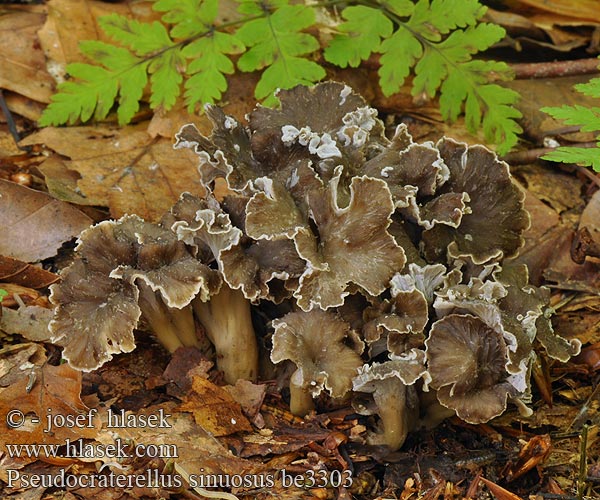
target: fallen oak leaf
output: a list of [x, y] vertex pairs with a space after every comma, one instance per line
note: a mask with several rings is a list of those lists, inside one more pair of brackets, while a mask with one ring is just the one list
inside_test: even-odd
[[22, 306], [15, 310], [7, 308], [4, 308], [0, 317], [0, 330], [4, 331], [11, 334], [18, 334], [29, 340], [36, 342], [48, 342], [51, 336], [51, 333], [48, 328], [49, 323], [53, 316], [53, 310], [35, 305], [30, 306]]
[[46, 69], [46, 63], [44, 54], [38, 42], [36, 32], [43, 24], [46, 17], [44, 11], [30, 12], [12, 10], [14, 11], [4, 11], [0, 19], [0, 45], [3, 49], [0, 53], [0, 88], [12, 91], [39, 102], [49, 102], [54, 89], [54, 81]]
[[115, 127], [81, 127], [59, 128], [48, 127], [22, 140], [21, 145], [43, 144], [48, 148], [71, 159], [63, 162], [66, 169], [78, 172], [81, 177], [77, 182], [77, 188], [88, 204], [109, 207], [111, 215], [114, 219], [133, 212], [148, 221], [157, 221], [177, 200], [183, 191], [198, 195], [204, 194], [197, 171], [197, 156], [190, 151], [182, 155], [173, 153], [171, 140], [158, 137], [152, 139], [145, 129], [147, 124], [143, 123], [138, 125], [119, 128]]
[[[93, 421], [93, 427], [82, 427], [54, 426], [45, 433], [47, 415], [67, 417], [67, 416], [88, 415], [90, 411], [80, 399], [82, 384], [82, 373], [73, 369], [67, 364], [56, 366], [46, 364], [37, 371], [33, 385], [27, 376], [28, 372], [24, 370], [22, 378], [0, 392], [0, 449], [6, 451], [6, 444], [25, 444], [29, 443], [44, 444], [63, 444], [67, 438], [73, 441], [83, 438], [93, 438], [97, 436], [99, 422]], [[8, 413], [17, 410], [27, 417], [21, 426], [13, 428], [8, 425]], [[38, 422], [32, 421], [32, 416], [38, 417]]]
[[242, 411], [240, 404], [235, 401], [230, 393], [224, 389], [199, 376], [193, 376], [192, 389], [186, 396], [184, 402], [178, 409], [192, 413], [197, 424], [201, 426], [215, 436], [224, 436], [243, 431], [252, 431], [252, 427]]
[[45, 270], [41, 268], [13, 258], [0, 255], [0, 282], [10, 282], [18, 285], [35, 289], [39, 289], [44, 288], [57, 281], [60, 277], [54, 273]]
[[0, 180], [0, 212], [3, 216], [0, 222], [0, 254], [19, 259], [26, 262], [35, 262], [54, 256], [62, 244], [74, 237], [91, 224], [92, 220], [76, 208], [64, 202], [55, 199], [47, 194], [4, 180]]

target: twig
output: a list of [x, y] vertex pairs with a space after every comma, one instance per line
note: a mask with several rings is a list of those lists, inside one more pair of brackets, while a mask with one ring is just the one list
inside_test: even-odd
[[595, 73], [599, 72], [599, 62], [598, 58], [583, 59], [564, 61], [558, 61], [534, 63], [515, 63], [509, 65], [515, 73], [515, 79], [529, 79], [555, 77]]
[[[511, 165], [526, 165], [534, 162], [546, 154], [555, 150], [556, 148], [546, 147], [548, 148], [537, 148], [514, 152], [504, 155], [501, 159]], [[586, 167], [574, 164], [573, 163], [574, 168], [587, 177], [593, 182], [600, 187], [600, 178]], [[596, 142], [587, 142], [583, 143], [578, 143], [577, 147], [593, 148], [598, 146]]]
[[23, 147], [19, 145], [20, 137], [17, 127], [11, 112], [9, 109], [4, 97], [3, 91], [4, 90], [0, 89], [0, 109], [4, 115], [10, 132], [16, 145], [20, 150], [29, 152], [31, 148], [29, 147]]
[[570, 495], [563, 494], [547, 493], [541, 492], [536, 494], [536, 496], [542, 497], [543, 499], [562, 500], [578, 500], [578, 497], [577, 497]]
[[597, 174], [596, 174], [589, 170], [589, 169], [590, 168], [579, 165], [575, 165], [575, 167], [579, 173], [580, 173], [587, 177], [598, 186], [600, 187], [600, 179]]
[[[600, 73], [598, 57], [565, 61], [556, 61], [533, 63], [517, 63], [509, 64], [509, 67], [514, 71], [515, 79], [531, 79], [578, 75], [587, 74]], [[380, 66], [380, 54], [372, 54], [369, 58], [361, 63], [362, 66], [369, 69], [378, 69]]]
[[501, 159], [506, 162], [510, 165], [524, 165], [532, 163], [539, 159], [542, 156], [554, 150], [556, 148], [535, 148], [521, 151], [517, 151], [504, 155]]
[[582, 429], [581, 433], [579, 469], [578, 481], [577, 484], [577, 496], [578, 500], [583, 500], [584, 495], [584, 491], [586, 483], [587, 469], [587, 442], [588, 426], [589, 425], [585, 424]]

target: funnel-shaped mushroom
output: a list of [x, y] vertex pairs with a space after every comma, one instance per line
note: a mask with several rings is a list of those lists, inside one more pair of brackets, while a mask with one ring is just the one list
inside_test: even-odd
[[394, 210], [390, 193], [383, 181], [365, 177], [354, 177], [350, 186], [350, 199], [347, 206], [341, 208], [337, 202], [337, 191], [341, 170], [337, 174], [323, 192], [311, 191], [308, 196], [310, 210], [318, 231], [318, 246], [314, 237], [305, 238], [305, 232], [299, 232], [295, 239], [299, 254], [308, 261], [307, 269], [300, 279], [300, 286], [294, 294], [301, 309], [309, 310], [316, 306], [324, 309], [342, 305], [349, 292], [346, 286], [350, 283], [357, 285], [371, 295], [376, 296], [385, 290], [391, 277], [404, 266], [406, 259], [403, 250], [387, 230], [391, 222], [390, 217]]
[[463, 214], [458, 227], [438, 223], [423, 233], [423, 241], [426, 255], [429, 260], [444, 260], [447, 254], [454, 258], [469, 256], [478, 264], [514, 256], [523, 243], [523, 232], [529, 225], [529, 216], [523, 207], [524, 193], [512, 179], [507, 164], [499, 160], [494, 153], [483, 146], [470, 146], [445, 138], [438, 142], [437, 147], [443, 160], [450, 170], [450, 177], [436, 193], [467, 193], [470, 211]]
[[350, 325], [331, 312], [315, 310], [309, 312], [293, 312], [273, 321], [274, 331], [271, 359], [275, 364], [290, 359], [297, 367], [291, 381], [291, 410], [302, 417], [312, 409], [312, 402], [310, 396], [318, 396], [324, 389], [334, 398], [343, 397], [352, 387], [352, 380], [362, 363], [360, 354], [346, 344], [352, 341]]
[[516, 395], [516, 389], [507, 380], [509, 374], [506, 370], [508, 359], [506, 343], [501, 333], [491, 328], [478, 318], [471, 315], [450, 314], [433, 324], [426, 346], [428, 369], [431, 376], [431, 387], [438, 390], [437, 397], [441, 404], [456, 411], [460, 418], [470, 423], [483, 423], [500, 414], [506, 409], [507, 398]]
[[[393, 450], [400, 448], [404, 442], [409, 430], [417, 423], [418, 415], [418, 402], [414, 385], [417, 380], [423, 377], [426, 388], [429, 378], [425, 365], [425, 353], [417, 349], [413, 349], [402, 356], [391, 355], [389, 361], [382, 363], [374, 363], [365, 365], [359, 370], [359, 374], [353, 380], [353, 391], [371, 393], [383, 426], [383, 433], [370, 440], [374, 444], [386, 444]], [[359, 413], [370, 413], [367, 407], [358, 408]]]
[[148, 223], [136, 216], [125, 216], [117, 221], [105, 221], [81, 233], [77, 249], [77, 260], [62, 273], [62, 281], [52, 286], [50, 299], [57, 307], [50, 328], [53, 334], [52, 341], [65, 347], [63, 354], [73, 367], [87, 371], [93, 370], [112, 358], [114, 353], [131, 351], [135, 346], [133, 333], [141, 314], [161, 343], [172, 352], [180, 346], [197, 344], [193, 319], [188, 304], [198, 294], [207, 297], [220, 286], [220, 279], [216, 273], [191, 255], [173, 233], [155, 224]]

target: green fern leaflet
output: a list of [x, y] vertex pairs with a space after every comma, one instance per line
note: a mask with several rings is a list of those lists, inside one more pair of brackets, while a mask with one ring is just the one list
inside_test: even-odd
[[[580, 105], [566, 106], [558, 107], [548, 107], [542, 108], [542, 111], [549, 114], [554, 118], [558, 120], [563, 120], [565, 124], [579, 126], [582, 132], [593, 132], [598, 133], [600, 130], [600, 107], [593, 107], [589, 108]], [[597, 143], [595, 148], [570, 147], [559, 147], [541, 158], [557, 162], [579, 164], [585, 166], [591, 166], [595, 172], [600, 172], [600, 135], [596, 136]], [[595, 78], [584, 84], [575, 85], [576, 90], [591, 97], [600, 98], [600, 78]]]
[[[129, 122], [138, 110], [142, 99], [146, 99], [152, 109], [170, 109], [182, 95], [189, 110], [194, 111], [204, 104], [219, 101], [228, 87], [227, 77], [236, 71], [261, 73], [254, 95], [266, 105], [276, 104], [274, 90], [318, 82], [326, 77], [326, 71], [318, 61], [321, 55], [328, 62], [340, 67], [357, 67], [374, 54], [380, 54], [379, 83], [385, 96], [398, 93], [409, 75], [413, 74], [412, 92], [414, 96], [439, 97], [442, 116], [451, 122], [464, 113], [469, 131], [483, 130], [487, 139], [497, 143], [499, 152], [504, 153], [514, 145], [521, 130], [515, 120], [521, 115], [514, 107], [518, 97], [516, 93], [488, 80], [492, 73], [496, 80], [511, 79], [511, 72], [505, 63], [472, 59], [474, 55], [489, 48], [504, 36], [504, 30], [498, 26], [480, 21], [486, 9], [476, 0], [371, 0], [341, 4], [336, 0], [327, 0], [319, 5], [291, 3], [287, 0], [237, 0], [237, 13], [228, 12], [226, 23], [218, 0], [157, 0], [152, 7], [162, 14], [161, 22], [146, 23], [115, 14], [100, 18], [100, 26], [116, 45], [95, 41], [81, 43], [81, 52], [95, 64], [73, 63], [66, 68], [72, 80], [61, 84], [42, 117], [40, 125], [54, 125], [104, 118], [115, 105], [120, 125]], [[324, 17], [320, 9], [338, 6], [340, 19], [332, 24], [331, 12]], [[325, 45], [315, 36], [320, 31], [334, 34]]]

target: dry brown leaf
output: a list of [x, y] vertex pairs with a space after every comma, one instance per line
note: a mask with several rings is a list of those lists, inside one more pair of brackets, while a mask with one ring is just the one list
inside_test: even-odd
[[35, 289], [44, 288], [57, 281], [60, 278], [56, 274], [45, 270], [39, 267], [8, 257], [0, 255], [0, 282], [8, 282]]
[[571, 228], [560, 226], [556, 229], [562, 229], [562, 234], [559, 233], [554, 239], [553, 254], [554, 258], [549, 263], [544, 272], [544, 277], [547, 281], [555, 283], [557, 288], [595, 294], [600, 294], [600, 260], [587, 258], [583, 265], [576, 264], [572, 259], [570, 253], [573, 244], [573, 240], [575, 233]]
[[0, 53], [0, 87], [26, 96], [34, 100], [42, 102], [49, 102], [54, 89], [54, 81], [46, 70], [46, 63], [44, 54], [39, 45], [36, 33], [44, 21], [45, 16], [42, 10], [36, 8], [37, 12], [31, 12], [16, 10], [0, 16], [0, 45], [2, 49]]
[[100, 126], [94, 127], [47, 128], [26, 138], [21, 145], [42, 144], [60, 154], [71, 158], [63, 164], [69, 170], [76, 171], [82, 176], [76, 185], [89, 205], [109, 206], [111, 216], [116, 218], [128, 213], [134, 213], [150, 221], [156, 221], [168, 210], [184, 190], [200, 196], [204, 193], [197, 170], [197, 156], [190, 150], [173, 150], [171, 139], [151, 139], [145, 130], [146, 124], [121, 128]]
[[52, 154], [37, 168], [44, 177], [49, 193], [54, 197], [60, 200], [79, 205], [89, 205], [88, 199], [80, 193], [77, 183], [81, 178], [79, 173], [73, 170], [68, 169], [63, 158], [56, 154]]
[[[15, 92], [6, 91], [4, 94], [5, 100], [9, 109], [14, 115], [18, 115], [32, 121], [37, 121], [41, 115], [47, 104], [41, 102], [35, 101]], [[4, 117], [0, 114], [0, 121], [4, 121]], [[17, 150], [20, 155], [23, 151]], [[16, 147], [13, 139], [13, 147]], [[0, 148], [0, 152], [4, 151]]]
[[575, 1], [571, 0], [517, 0], [521, 3], [533, 7], [540, 10], [578, 19], [585, 19], [596, 22], [598, 21], [598, 5], [597, 0], [579, 0]]
[[48, 325], [53, 316], [53, 310], [34, 305], [22, 307], [16, 310], [4, 308], [0, 317], [0, 329], [11, 334], [18, 334], [29, 340], [37, 342], [48, 342], [51, 335]]
[[12, 283], [0, 283], [0, 287], [7, 293], [2, 302], [2, 306], [6, 308], [11, 307], [15, 307], [23, 305], [36, 305], [44, 307], [49, 307], [49, 302], [47, 296], [42, 294], [37, 290]]
[[528, 441], [523, 447], [519, 453], [518, 459], [516, 463], [510, 465], [505, 473], [507, 481], [512, 481], [522, 476], [535, 467], [543, 463], [548, 457], [552, 448], [551, 438], [547, 433], [543, 435], [535, 436]]
[[197, 424], [216, 436], [224, 436], [243, 431], [252, 431], [251, 425], [242, 412], [241, 407], [226, 390], [199, 376], [194, 376], [192, 384], [192, 391], [186, 395], [184, 402], [179, 409], [193, 414]]
[[[0, 445], [3, 449], [7, 443], [20, 444], [31, 443], [63, 444], [67, 438], [73, 441], [83, 438], [94, 438], [98, 432], [100, 422], [92, 421], [95, 427], [54, 427], [48, 432], [44, 432], [47, 427], [47, 415], [72, 416], [74, 419], [78, 415], [88, 415], [89, 411], [80, 398], [82, 379], [81, 372], [75, 371], [66, 364], [55, 366], [46, 364], [40, 369], [34, 371], [35, 377], [32, 389], [28, 392], [27, 388], [32, 382], [27, 375], [30, 371], [25, 371], [22, 378], [0, 392]], [[7, 413], [17, 410], [28, 416], [23, 425], [17, 428], [11, 428], [7, 423]], [[39, 419], [38, 424], [32, 421], [33, 415]]]
[[54, 256], [62, 244], [77, 235], [93, 222], [90, 218], [74, 207], [64, 202], [55, 199], [47, 194], [27, 188], [5, 180], [0, 180], [0, 212], [3, 216], [0, 220], [0, 254], [29, 262], [34, 262]]
[[[3, 160], [7, 159], [11, 157], [16, 157], [22, 155], [22, 151], [18, 149], [14, 139], [10, 133], [7, 125], [3, 123], [0, 126], [0, 156]], [[0, 121], [2, 121], [3, 116], [0, 112]], [[7, 167], [3, 166], [3, 170]]]
[[[541, 145], [549, 132], [564, 128], [564, 123], [541, 111], [543, 106], [554, 106], [558, 103], [568, 105], [579, 105], [590, 107], [597, 105], [596, 99], [576, 91], [574, 85], [589, 81], [590, 75], [573, 76], [549, 78], [512, 80], [503, 84], [519, 93], [520, 97], [516, 106], [523, 116], [520, 122], [523, 126], [525, 135], [531, 137]], [[594, 135], [590, 133], [577, 132], [557, 136], [568, 141], [593, 141]]]
[[[46, 355], [43, 347], [34, 343], [23, 343], [21, 344], [9, 345], [0, 349], [0, 387], [7, 387], [21, 380], [27, 373], [22, 367], [30, 369], [35, 365], [40, 366], [46, 361]], [[3, 319], [4, 315], [0, 320], [0, 323]]]
[[261, 384], [254, 384], [248, 380], [239, 379], [234, 386], [225, 386], [224, 389], [232, 396], [235, 401], [239, 403], [247, 416], [253, 418], [259, 411], [266, 393], [266, 386]]
[[[561, 52], [569, 52], [575, 48], [589, 45], [592, 38], [589, 32], [598, 24], [595, 22], [570, 18], [547, 12], [536, 13], [532, 16], [530, 9], [521, 14], [511, 10], [503, 11], [488, 9], [485, 15], [486, 20], [505, 28], [508, 36], [504, 41], [512, 46], [518, 51], [525, 53], [529, 50], [549, 50]], [[592, 29], [577, 30], [572, 27], [583, 27]]]
[[114, 13], [137, 18], [141, 20], [156, 19], [161, 16], [151, 10], [151, 4], [147, 2], [105, 2], [89, 0], [52, 0], [47, 2], [48, 14], [45, 24], [38, 32], [40, 43], [56, 76], [60, 78], [64, 76], [66, 64], [74, 62], [89, 62], [80, 52], [78, 46], [80, 41], [98, 39], [109, 42], [111, 41], [102, 31], [98, 23], [98, 17]]
[[205, 430], [195, 423], [192, 416], [178, 411], [174, 403], [165, 403], [140, 410], [137, 415], [157, 415], [162, 408], [164, 415], [170, 415], [167, 419], [170, 428], [135, 427], [118, 429], [109, 429], [101, 433], [97, 440], [101, 442], [112, 442], [116, 435], [124, 439], [131, 439], [137, 444], [170, 445], [175, 447], [177, 453], [176, 462], [187, 471], [196, 474], [239, 474], [249, 466], [248, 462], [233, 455]]
[[497, 500], [522, 500], [520, 497], [496, 484], [480, 476], [480, 481], [484, 483]]
[[239, 453], [241, 457], [263, 456], [271, 454], [283, 454], [298, 451], [304, 447], [316, 442], [323, 442], [331, 432], [324, 429], [313, 427], [292, 427], [288, 426], [272, 430], [270, 429], [263, 430], [259, 433], [245, 435], [243, 438], [242, 448]]

